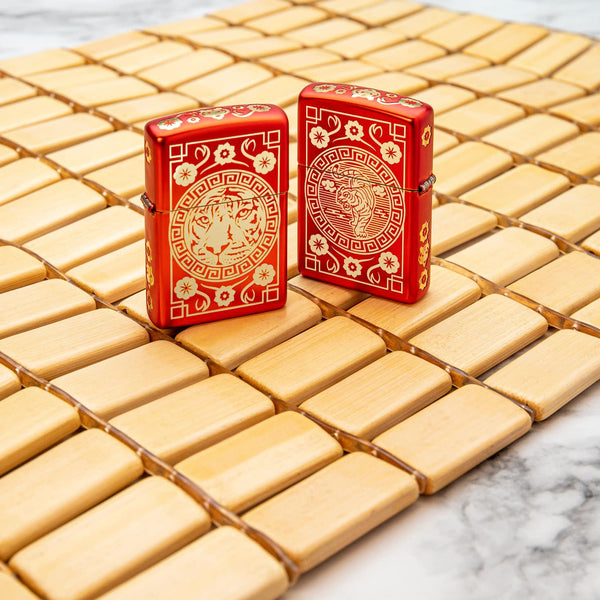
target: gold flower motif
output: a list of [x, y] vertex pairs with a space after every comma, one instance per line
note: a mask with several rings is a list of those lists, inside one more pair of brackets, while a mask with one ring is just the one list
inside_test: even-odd
[[429, 145], [431, 138], [431, 128], [428, 124], [423, 131], [421, 139], [422, 141], [422, 145], [425, 147]]

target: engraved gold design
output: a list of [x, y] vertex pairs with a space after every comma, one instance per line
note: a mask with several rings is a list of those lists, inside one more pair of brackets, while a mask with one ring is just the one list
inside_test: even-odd
[[399, 269], [400, 265], [398, 257], [394, 254], [390, 252], [385, 252], [380, 255], [378, 261], [379, 267], [388, 274], [392, 274], [396, 273]]
[[[372, 153], [353, 146], [338, 146], [321, 152], [308, 170], [305, 185], [308, 211], [324, 238], [350, 253], [369, 254], [387, 249], [401, 235], [404, 219], [404, 202], [402, 190], [392, 186], [397, 184], [395, 177], [383, 161]], [[379, 180], [388, 185], [372, 185], [373, 180]]]
[[[263, 261], [276, 241], [279, 222], [277, 197], [268, 184], [253, 174], [245, 171], [228, 170], [205, 176], [188, 189], [171, 215], [170, 234], [170, 243], [173, 256], [179, 265], [191, 276], [206, 281], [221, 281], [235, 279], [247, 274]], [[225, 295], [218, 295], [221, 302], [225, 302]]]
[[174, 289], [175, 294], [178, 298], [186, 300], [195, 295], [198, 290], [198, 286], [196, 280], [192, 278], [188, 277], [184, 277], [177, 282]]
[[420, 247], [419, 252], [418, 262], [423, 266], [425, 266], [427, 262], [429, 255], [429, 243], [427, 243]]
[[431, 127], [428, 125], [424, 128], [421, 139], [422, 141], [422, 145], [425, 147], [429, 145], [431, 138]]
[[173, 177], [176, 183], [181, 186], [187, 186], [191, 184], [195, 181], [197, 174], [197, 167], [194, 165], [186, 162], [178, 165], [173, 175]]
[[422, 291], [426, 286], [428, 281], [428, 272], [425, 268], [421, 273], [419, 281], [419, 287]]
[[425, 221], [422, 226], [420, 232], [420, 240], [423, 244], [427, 241], [429, 233], [429, 222]]
[[150, 164], [150, 163], [152, 159], [151, 149], [149, 144], [147, 140], [146, 139], [145, 146], [145, 158], [147, 163]]

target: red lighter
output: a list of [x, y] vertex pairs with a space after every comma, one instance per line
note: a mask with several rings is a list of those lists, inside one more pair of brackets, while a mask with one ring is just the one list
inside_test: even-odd
[[350, 85], [320, 83], [309, 85], [302, 90], [299, 100], [299, 197], [298, 208], [299, 242], [298, 265], [303, 275], [412, 304], [424, 295], [429, 285], [431, 218], [432, 156], [433, 111], [427, 104], [392, 93]]
[[178, 327], [278, 308], [286, 302], [286, 236], [288, 173], [288, 124], [286, 114], [275, 105], [251, 104], [226, 107], [204, 108], [154, 120], [145, 125], [146, 191], [142, 198], [145, 206], [146, 242], [147, 306], [150, 318], [158, 327]]

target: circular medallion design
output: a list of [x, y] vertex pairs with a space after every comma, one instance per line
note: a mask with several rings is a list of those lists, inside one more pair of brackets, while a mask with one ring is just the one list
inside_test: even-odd
[[348, 146], [338, 146], [320, 153], [307, 170], [305, 188], [307, 205], [310, 216], [323, 235], [341, 248], [354, 253], [368, 254], [386, 249], [395, 242], [402, 232], [404, 217], [404, 200], [402, 190], [398, 189], [398, 182], [384, 162], [375, 155], [359, 148]]
[[206, 281], [219, 281], [235, 279], [246, 275], [264, 259], [276, 243], [279, 226], [278, 197], [267, 183], [250, 172], [233, 170], [226, 170], [201, 178], [187, 190], [172, 212], [169, 233], [172, 255], [183, 270], [193, 276]]

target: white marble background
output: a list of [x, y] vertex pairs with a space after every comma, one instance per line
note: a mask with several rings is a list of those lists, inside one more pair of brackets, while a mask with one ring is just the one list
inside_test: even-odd
[[[600, 598], [600, 384], [596, 385], [546, 422], [534, 426], [532, 432], [433, 497], [422, 497], [415, 505], [303, 577], [284, 597], [288, 600], [390, 600], [398, 598], [417, 598], [421, 600], [596, 600]], [[201, 15], [215, 9], [235, 4], [237, 0], [105, 0], [101, 3], [82, 0], [0, 0], [0, 59], [47, 48], [68, 47], [130, 29]], [[531, 22], [600, 37], [600, 0], [447, 0], [435, 2], [453, 9], [487, 14], [508, 20]]]

